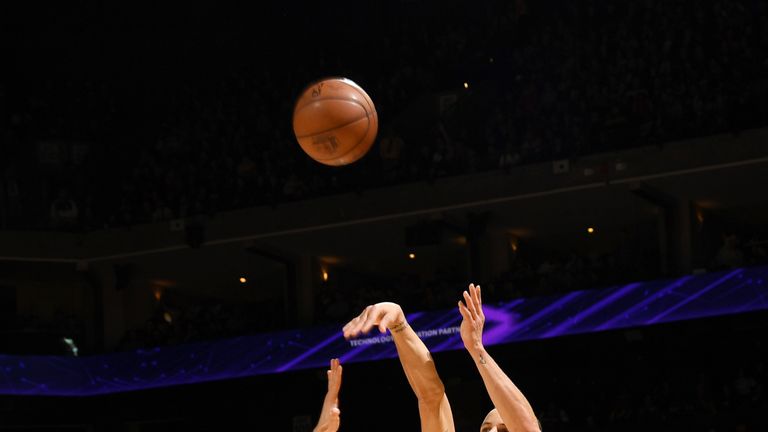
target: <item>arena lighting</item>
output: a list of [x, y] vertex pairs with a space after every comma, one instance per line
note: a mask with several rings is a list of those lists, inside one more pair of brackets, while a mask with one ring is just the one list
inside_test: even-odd
[[[81, 357], [57, 356], [20, 356], [0, 355], [0, 395], [88, 396], [229, 379], [313, 368], [325, 368], [329, 358], [338, 357], [343, 364], [396, 358], [396, 349], [387, 335], [372, 334], [356, 339], [344, 340], [339, 324], [253, 335], [197, 343]], [[633, 328], [662, 323], [749, 312], [768, 309], [768, 266], [762, 266], [616, 286], [603, 289], [577, 291], [557, 296], [529, 298], [483, 305], [486, 318], [484, 339], [486, 346], [625, 328]], [[409, 313], [408, 320], [432, 352], [463, 349], [459, 328], [461, 318], [455, 308], [445, 310]]]
[[408, 257], [410, 258], [408, 259], [412, 259], [412, 260], [416, 258], [416, 257], [415, 253], [409, 253]]
[[78, 351], [79, 351], [76, 345], [75, 344], [73, 339], [66, 337], [62, 338], [62, 340], [65, 344], [74, 357], [78, 357]]
[[327, 282], [329, 277], [327, 270], [323, 269], [322, 272], [322, 280], [325, 282]]
[[595, 233], [595, 229], [592, 227], [588, 227], [587, 230], [588, 233], [591, 234]]
[[469, 84], [466, 82], [465, 81], [463, 85], [465, 89], [468, 89], [469, 88]]
[[509, 246], [513, 253], [516, 253], [518, 250], [519, 246], [519, 242], [517, 238], [513, 236], [509, 238]]
[[239, 281], [241, 284], [245, 284], [247, 281], [248, 280], [244, 277], [240, 277], [239, 280]]

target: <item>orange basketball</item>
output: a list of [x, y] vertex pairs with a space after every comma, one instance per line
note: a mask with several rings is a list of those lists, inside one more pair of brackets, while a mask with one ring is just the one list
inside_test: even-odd
[[378, 118], [373, 102], [363, 89], [351, 80], [344, 78], [329, 78], [310, 84], [296, 102], [293, 114], [293, 126], [296, 137], [301, 147], [311, 158], [326, 165], [337, 166], [353, 163], [365, 155], [374, 142], [378, 128]]

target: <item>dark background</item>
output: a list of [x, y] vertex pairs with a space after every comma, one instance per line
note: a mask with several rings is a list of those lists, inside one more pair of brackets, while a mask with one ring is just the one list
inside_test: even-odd
[[[83, 356], [345, 321], [373, 302], [394, 300], [410, 311], [452, 307], [468, 280], [481, 282], [491, 302], [768, 263], [768, 201], [764, 195], [768, 88], [768, 4], [759, 0], [425, 2], [399, 0], [362, 2], [17, 2], [0, 5], [4, 39], [0, 100], [0, 353], [72, 355], [60, 339], [73, 338]], [[765, 431], [765, 312], [734, 316], [495, 347], [492, 354], [531, 400], [546, 430], [646, 430]], [[309, 371], [93, 398], [0, 397], [0, 430], [312, 430], [324, 391], [324, 371]], [[330, 169], [306, 157], [290, 130], [293, 102], [307, 83], [326, 76], [346, 76], [361, 85], [375, 102], [380, 122], [379, 137], [367, 156], [351, 166]], [[414, 429], [417, 407], [396, 360], [346, 366], [342, 402], [342, 430]], [[465, 352], [435, 355], [460, 430], [475, 430], [491, 405]], [[576, 191], [590, 181], [603, 186]]]

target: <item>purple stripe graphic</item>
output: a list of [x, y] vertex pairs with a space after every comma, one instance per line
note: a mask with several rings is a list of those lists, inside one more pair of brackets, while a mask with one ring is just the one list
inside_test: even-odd
[[555, 298], [555, 301], [549, 306], [543, 309], [539, 312], [519, 323], [510, 333], [510, 335], [528, 331], [530, 325], [551, 314], [559, 310], [577, 298], [583, 295], [587, 291], [578, 291], [566, 295], [560, 298]]
[[276, 372], [283, 372], [292, 369], [296, 365], [307, 358], [316, 353], [320, 351], [327, 346], [334, 342], [338, 341], [343, 340], [343, 335], [340, 329], [339, 331], [334, 334], [328, 338], [322, 341], [303, 353], [292, 360], [283, 364], [275, 369]]
[[646, 307], [652, 303], [670, 293], [673, 289], [681, 286], [688, 282], [693, 276], [686, 276], [672, 283], [667, 285], [662, 289], [639, 303], [636, 304], [625, 311], [614, 316], [596, 328], [599, 331], [610, 329], [615, 327], [614, 325], [617, 321], [629, 319], [632, 315]]
[[701, 290], [689, 296], [680, 302], [657, 315], [646, 322], [648, 324], [652, 324], [657, 322], [666, 316], [684, 306], [700, 298], [704, 294], [719, 286], [726, 281], [743, 272], [741, 268], [728, 273], [714, 282], [708, 285]]
[[612, 294], [589, 307], [585, 310], [580, 312], [572, 318], [565, 320], [563, 323], [544, 334], [544, 337], [551, 337], [564, 334], [565, 330], [581, 322], [585, 318], [603, 309], [617, 300], [623, 297], [641, 285], [638, 283], [630, 284], [616, 291]]
[[[395, 358], [396, 350], [391, 342], [352, 347], [343, 339], [340, 325], [327, 327], [286, 331], [191, 344], [84, 357], [24, 356], [0, 355], [0, 395], [86, 396], [131, 391], [327, 366], [329, 358], [336, 357], [355, 362]], [[532, 298], [485, 306], [486, 326], [484, 341], [487, 346], [501, 343], [607, 330], [748, 311], [768, 310], [768, 266], [711, 274], [688, 276], [675, 280], [649, 282], [596, 290], [574, 292], [557, 297]], [[445, 310], [410, 314], [408, 318], [414, 328], [422, 334], [425, 343], [433, 352], [462, 348], [461, 339], [455, 328], [462, 318], [455, 308]]]

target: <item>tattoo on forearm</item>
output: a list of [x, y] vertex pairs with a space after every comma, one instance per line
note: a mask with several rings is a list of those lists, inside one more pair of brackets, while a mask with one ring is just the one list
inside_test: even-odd
[[402, 331], [408, 326], [407, 322], [404, 321], [404, 322], [398, 324], [390, 328], [390, 331], [393, 333], [397, 333]]
[[486, 360], [484, 358], [482, 354], [479, 357], [479, 363], [484, 365], [485, 363], [486, 365]]

